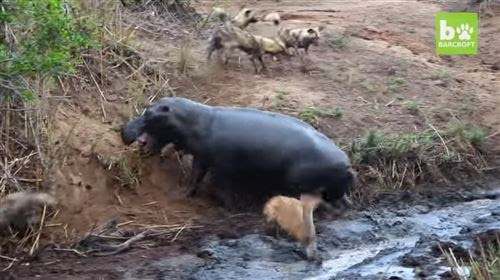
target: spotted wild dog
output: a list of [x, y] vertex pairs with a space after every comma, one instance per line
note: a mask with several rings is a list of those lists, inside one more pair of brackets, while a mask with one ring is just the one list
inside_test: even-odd
[[308, 50], [311, 45], [319, 45], [320, 33], [324, 28], [324, 26], [317, 26], [319, 27], [301, 28], [292, 29], [290, 28], [281, 28], [278, 32], [278, 36], [285, 44], [287, 48], [294, 48], [296, 56], [299, 54], [298, 48], [303, 48], [307, 56]]
[[226, 11], [217, 7], [213, 9], [212, 14], [218, 17], [223, 22], [215, 27], [209, 40], [209, 44], [207, 52], [207, 60], [210, 60], [214, 51], [217, 51], [219, 56], [224, 55], [225, 64], [228, 60], [228, 51], [233, 50], [239, 45], [250, 45], [254, 43], [252, 39], [242, 31], [250, 24], [258, 22], [258, 20], [254, 12], [250, 9], [244, 8], [235, 16], [231, 19]]

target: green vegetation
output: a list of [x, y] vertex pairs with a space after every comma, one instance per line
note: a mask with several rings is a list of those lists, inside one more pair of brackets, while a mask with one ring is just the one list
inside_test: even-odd
[[[478, 256], [471, 255], [469, 259], [457, 259], [452, 250], [448, 251], [441, 249], [451, 269], [452, 274], [455, 279], [488, 280], [494, 280], [499, 279], [500, 273], [500, 240], [497, 235], [497, 240], [489, 242], [489, 244], [483, 244], [480, 246]], [[470, 274], [467, 278], [464, 274], [464, 267], [469, 267]], [[482, 247], [486, 245], [486, 248]]]
[[393, 77], [387, 82], [388, 86], [388, 89], [393, 92], [397, 92], [399, 88], [404, 87], [407, 83], [407, 81], [402, 77]]
[[470, 262], [471, 272], [471, 280], [483, 280], [498, 279], [500, 276], [500, 241], [497, 241], [496, 244], [490, 244], [486, 250], [482, 248], [481, 259], [474, 259]]
[[327, 110], [318, 108], [316, 107], [309, 107], [305, 109], [299, 114], [299, 115], [301, 119], [309, 123], [313, 123], [317, 122], [319, 117], [330, 117], [337, 118], [339, 119], [343, 117], [343, 113], [341, 109], [339, 107], [335, 107]]
[[486, 135], [485, 131], [479, 128], [475, 127], [469, 128], [462, 123], [455, 123], [450, 125], [449, 125], [446, 131], [446, 135], [450, 137], [457, 139], [462, 142], [469, 143], [477, 147], [483, 147], [486, 140]]
[[318, 108], [314, 107], [309, 107], [305, 109], [300, 113], [300, 118], [305, 121], [309, 123], [314, 123], [318, 118], [321, 114], [321, 112]]
[[74, 16], [75, 12], [68, 1], [58, 0], [8, 0], [0, 2], [0, 26], [9, 32], [2, 32], [0, 50], [0, 87], [2, 91], [13, 93], [25, 101], [32, 101], [38, 96], [30, 90], [27, 84], [27, 80], [36, 78], [42, 81], [47, 78], [55, 77], [74, 72], [76, 67], [81, 61], [81, 53], [95, 44], [92, 38], [94, 34], [93, 24], [89, 18], [78, 18]]
[[[398, 134], [400, 135], [387, 134], [377, 130], [370, 131], [352, 144], [351, 157], [357, 170], [364, 175], [364, 181], [372, 182], [384, 189], [391, 189], [410, 186], [423, 182], [435, 182], [455, 178], [458, 171], [462, 173], [478, 173], [486, 164], [481, 154], [486, 140], [485, 133], [482, 129], [461, 124], [451, 124], [440, 132], [432, 126], [428, 130], [412, 133]], [[360, 197], [369, 197], [377, 188], [362, 188], [358, 190]]]
[[192, 67], [193, 67], [194, 61], [194, 60], [192, 52], [192, 47], [191, 42], [187, 41], [181, 45], [181, 46], [179, 50], [179, 56], [177, 64], [178, 68], [179, 71], [183, 74], [187, 74]]
[[396, 78], [392, 78], [389, 83], [391, 83], [389, 84], [395, 86], [404, 85], [406, 83], [405, 79], [401, 77], [394, 77]]
[[348, 45], [350, 41], [350, 37], [346, 35], [342, 35], [342, 36], [335, 38], [333, 38], [328, 41], [328, 45], [333, 49], [343, 49]]
[[274, 97], [272, 101], [272, 105], [271, 106], [276, 109], [280, 109], [284, 107], [285, 106], [287, 102], [286, 97], [287, 94], [288, 96], [288, 92], [284, 91], [276, 91], [277, 94]]
[[[483, 146], [486, 139], [486, 134], [482, 129], [475, 127], [468, 127], [461, 123], [450, 124], [444, 132], [438, 133], [430, 129], [422, 132], [397, 135], [389, 135], [376, 130], [371, 131], [366, 134], [356, 143], [353, 152], [355, 162], [361, 164], [368, 164], [381, 159], [400, 159], [406, 157], [424, 157], [434, 153], [438, 150], [444, 151], [433, 155], [444, 160], [452, 160], [444, 155], [454, 154], [458, 155], [471, 146], [479, 148]], [[446, 139], [448, 151], [441, 149], [436, 149], [436, 145], [442, 145], [441, 138]]]
[[407, 110], [411, 113], [414, 114], [418, 113], [419, 110], [421, 105], [419, 101], [413, 100], [407, 100], [402, 103], [403, 108]]
[[437, 80], [448, 81], [452, 79], [452, 76], [448, 70], [444, 69], [437, 72], [432, 75], [431, 75], [430, 79], [433, 80]]

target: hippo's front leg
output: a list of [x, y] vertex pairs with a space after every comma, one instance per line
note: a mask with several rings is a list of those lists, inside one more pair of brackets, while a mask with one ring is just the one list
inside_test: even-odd
[[199, 157], [194, 156], [193, 159], [192, 167], [192, 171], [189, 186], [191, 188], [188, 194], [188, 197], [192, 197], [196, 195], [198, 188], [199, 185], [203, 179], [207, 172], [208, 168], [204, 165], [202, 163]]

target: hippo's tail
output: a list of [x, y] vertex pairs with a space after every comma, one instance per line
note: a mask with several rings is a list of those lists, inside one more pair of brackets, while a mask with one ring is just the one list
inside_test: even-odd
[[358, 183], [358, 179], [357, 172], [350, 166], [347, 171], [347, 175], [345, 179], [345, 184], [347, 187], [346, 195], [347, 194], [351, 194], [352, 192], [356, 187]]

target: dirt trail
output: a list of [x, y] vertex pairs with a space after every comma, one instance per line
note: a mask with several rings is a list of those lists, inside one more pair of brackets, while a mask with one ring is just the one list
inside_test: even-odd
[[[206, 198], [186, 198], [183, 182], [189, 161], [180, 164], [175, 156], [164, 160], [156, 157], [138, 160], [134, 164], [126, 162], [126, 158], [137, 154], [136, 147], [123, 147], [116, 129], [131, 115], [130, 95], [138, 90], [125, 82], [132, 76], [119, 73], [109, 77], [105, 89], [108, 101], [105, 105], [108, 117], [102, 121], [99, 94], [88, 87], [75, 88], [74, 107], [61, 109], [54, 137], [62, 140], [55, 146], [67, 149], [65, 159], [55, 177], [54, 193], [62, 202], [60, 211], [47, 232], [49, 241], [71, 240], [87, 232], [93, 225], [113, 217], [135, 229], [144, 224], [157, 225], [193, 223], [204, 227], [200, 230], [182, 232], [177, 243], [164, 242], [159, 248], [139, 249], [113, 257], [84, 259], [71, 253], [47, 251], [29, 266], [19, 267], [12, 272], [21, 279], [95, 279], [102, 276], [108, 279], [213, 279], [208, 276], [224, 279], [248, 278], [256, 278], [258, 269], [270, 279], [295, 278], [314, 276], [329, 278], [334, 275], [346, 275], [348, 280], [379, 273], [379, 267], [395, 264], [388, 272], [403, 279], [416, 273], [412, 268], [400, 266], [400, 257], [429, 248], [434, 240], [433, 234], [444, 234], [442, 242], [456, 236], [468, 239], [478, 231], [500, 227], [498, 217], [498, 198], [485, 199], [484, 195], [467, 202], [437, 210], [438, 203], [405, 209], [390, 207], [348, 213], [339, 221], [322, 220], [319, 227], [320, 245], [325, 261], [322, 268], [312, 267], [301, 260], [294, 243], [261, 235], [261, 217], [256, 212], [243, 217], [223, 211]], [[480, 18], [480, 54], [476, 56], [437, 57], [434, 53], [434, 16], [439, 10], [462, 10], [464, 1], [441, 2], [437, 1], [279, 1], [256, 1], [230, 1], [230, 10], [235, 11], [243, 2], [262, 13], [276, 11], [282, 13], [284, 26], [326, 25], [319, 46], [313, 46], [303, 65], [297, 58], [273, 62], [266, 58], [270, 73], [255, 76], [249, 60], [243, 55], [224, 67], [213, 62], [205, 63], [207, 30], [193, 40], [194, 69], [188, 78], [170, 82], [178, 95], [215, 105], [252, 106], [297, 115], [306, 112], [329, 112], [327, 117], [312, 116], [313, 125], [337, 142], [344, 144], [372, 129], [388, 132], [413, 132], [428, 129], [429, 123], [441, 128], [456, 120], [486, 125], [492, 135], [488, 140], [500, 164], [500, 113], [500, 16]], [[172, 34], [157, 33], [154, 37], [138, 28], [137, 49], [148, 56], [148, 60], [170, 67], [176, 59], [178, 47]], [[254, 33], [271, 37], [278, 28], [267, 23], [259, 23], [248, 29]], [[132, 187], [123, 187], [124, 171], [139, 172], [140, 183]], [[194, 6], [199, 11], [208, 11], [212, 1], [201, 1]], [[449, 221], [466, 208], [475, 208], [460, 220]], [[410, 112], [406, 104], [418, 104], [417, 112]], [[475, 214], [489, 216], [483, 222], [475, 220]], [[435, 197], [445, 201], [454, 191]], [[425, 256], [424, 268], [436, 256]], [[468, 225], [473, 229], [468, 233], [457, 232]], [[400, 249], [391, 251], [396, 241], [402, 242]]]

